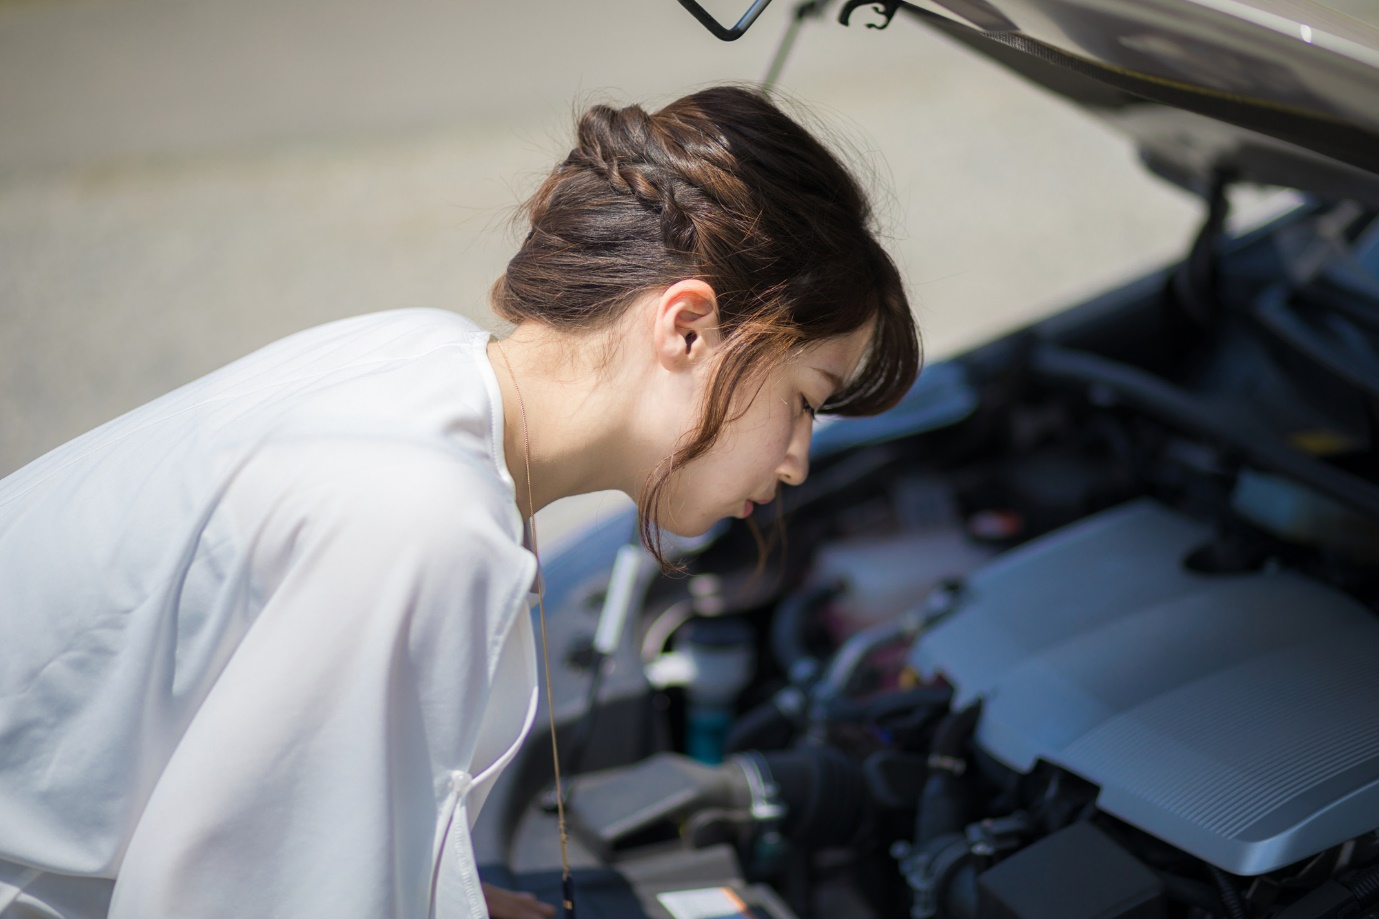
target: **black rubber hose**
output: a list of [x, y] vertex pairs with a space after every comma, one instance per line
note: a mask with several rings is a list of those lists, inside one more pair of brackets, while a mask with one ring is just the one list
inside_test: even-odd
[[1281, 444], [1274, 433], [1258, 425], [1227, 416], [1204, 405], [1198, 397], [1143, 370], [1095, 355], [1044, 344], [1033, 350], [1031, 370], [1047, 380], [1104, 386], [1125, 401], [1205, 440], [1233, 447], [1249, 462], [1293, 478], [1373, 518], [1379, 519], [1379, 487]]
[[1222, 901], [1218, 888], [1214, 885], [1192, 880], [1162, 871], [1154, 871], [1163, 885], [1165, 894], [1171, 900], [1198, 908], [1204, 912], [1214, 914], [1220, 910]]
[[1266, 290], [1255, 302], [1254, 315], [1261, 325], [1281, 341], [1319, 366], [1372, 398], [1379, 398], [1379, 372], [1373, 367], [1364, 367], [1353, 357], [1339, 350], [1311, 328], [1288, 305], [1289, 289], [1281, 285]]
[[1362, 906], [1370, 906], [1379, 895], [1379, 867], [1373, 867], [1358, 874], [1343, 879], [1342, 883], [1351, 891]]
[[[735, 720], [725, 739], [725, 753], [729, 754], [746, 750], [779, 750], [788, 746], [798, 731], [797, 719], [781, 707], [779, 695], [750, 710]], [[801, 699], [801, 707], [803, 707], [803, 693], [792, 689]]]
[[961, 830], [968, 823], [969, 803], [965, 783], [959, 778], [945, 772], [934, 772], [929, 775], [921, 793], [916, 820], [916, 842], [922, 846], [941, 836]]
[[1211, 875], [1220, 893], [1222, 903], [1230, 919], [1249, 919], [1249, 915], [1242, 897], [1239, 891], [1226, 873], [1215, 866], [1209, 866]]
[[1314, 304], [1346, 319], [1371, 331], [1379, 331], [1379, 312], [1374, 309], [1375, 296], [1379, 296], [1379, 282], [1358, 271], [1347, 271], [1343, 277], [1332, 276], [1322, 278], [1307, 290], [1308, 304]]
[[770, 636], [772, 654], [788, 679], [799, 661], [813, 658], [804, 638], [805, 631], [813, 617], [822, 607], [840, 594], [844, 588], [839, 582], [810, 587], [786, 596], [778, 606], [772, 621]]
[[852, 841], [862, 823], [866, 807], [866, 786], [861, 767], [840, 751], [830, 747], [810, 747], [761, 754], [787, 812], [782, 829], [791, 842], [810, 848], [822, 846], [844, 846]]
[[975, 702], [962, 710], [951, 714], [941, 723], [936, 731], [931, 752], [935, 755], [956, 758], [961, 756], [980, 716], [981, 710], [981, 702]]
[[888, 721], [898, 716], [911, 716], [923, 720], [941, 713], [948, 708], [952, 697], [952, 689], [948, 687], [917, 687], [862, 701], [844, 698], [830, 699], [824, 707], [823, 714], [830, 722], [877, 724]]
[[927, 846], [940, 836], [961, 831], [968, 824], [969, 806], [967, 787], [964, 777], [966, 763], [962, 757], [968, 740], [980, 715], [980, 703], [975, 703], [961, 711], [950, 714], [937, 728], [930, 754], [930, 769], [921, 794], [916, 822], [915, 844], [919, 849]]

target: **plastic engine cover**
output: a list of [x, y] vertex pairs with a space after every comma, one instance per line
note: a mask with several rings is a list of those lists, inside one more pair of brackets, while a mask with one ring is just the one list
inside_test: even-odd
[[1009, 552], [972, 575], [965, 604], [915, 645], [909, 662], [924, 676], [942, 675], [956, 687], [955, 708], [984, 699], [976, 740], [980, 747], [1016, 771], [1029, 772], [1039, 759], [1060, 766], [1098, 785], [1100, 809], [1238, 876], [1262, 874], [1379, 827], [1379, 622], [1359, 604], [1329, 587], [1288, 572], [1230, 575], [1195, 574], [1181, 561], [1210, 538], [1210, 530], [1152, 501], [1141, 500], [1108, 511]]

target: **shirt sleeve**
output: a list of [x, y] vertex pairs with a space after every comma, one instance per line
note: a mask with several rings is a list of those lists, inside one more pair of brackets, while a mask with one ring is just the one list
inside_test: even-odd
[[[493, 683], [493, 668], [532, 580], [534, 560], [514, 539], [511, 497], [497, 477], [432, 447], [335, 441], [268, 448], [248, 464], [224, 501], [247, 548], [241, 564], [246, 608], [258, 615], [180, 740], [136, 827], [118, 874], [110, 915], [116, 919], [156, 916], [233, 916], [426, 917], [443, 856]], [[476, 878], [460, 913], [485, 914]]]

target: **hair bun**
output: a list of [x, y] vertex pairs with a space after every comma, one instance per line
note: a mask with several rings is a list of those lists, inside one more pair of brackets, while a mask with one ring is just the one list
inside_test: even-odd
[[583, 114], [577, 130], [577, 146], [566, 159], [565, 165], [586, 168], [606, 181], [613, 190], [634, 199], [639, 205], [660, 217], [663, 241], [668, 248], [691, 253], [695, 249], [696, 227], [691, 208], [704, 198], [672, 165], [675, 159], [654, 126], [652, 117], [638, 104], [617, 108], [597, 104]]

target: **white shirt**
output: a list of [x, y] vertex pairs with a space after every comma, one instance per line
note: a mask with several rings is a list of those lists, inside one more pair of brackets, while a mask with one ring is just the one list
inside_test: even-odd
[[455, 314], [410, 309], [340, 321], [291, 336], [104, 425], [0, 481], [0, 917], [401, 917], [486, 915], [468, 832], [490, 785], [524, 738], [536, 709], [535, 658], [527, 598], [535, 573], [503, 454], [501, 395], [485, 351], [489, 335]]

